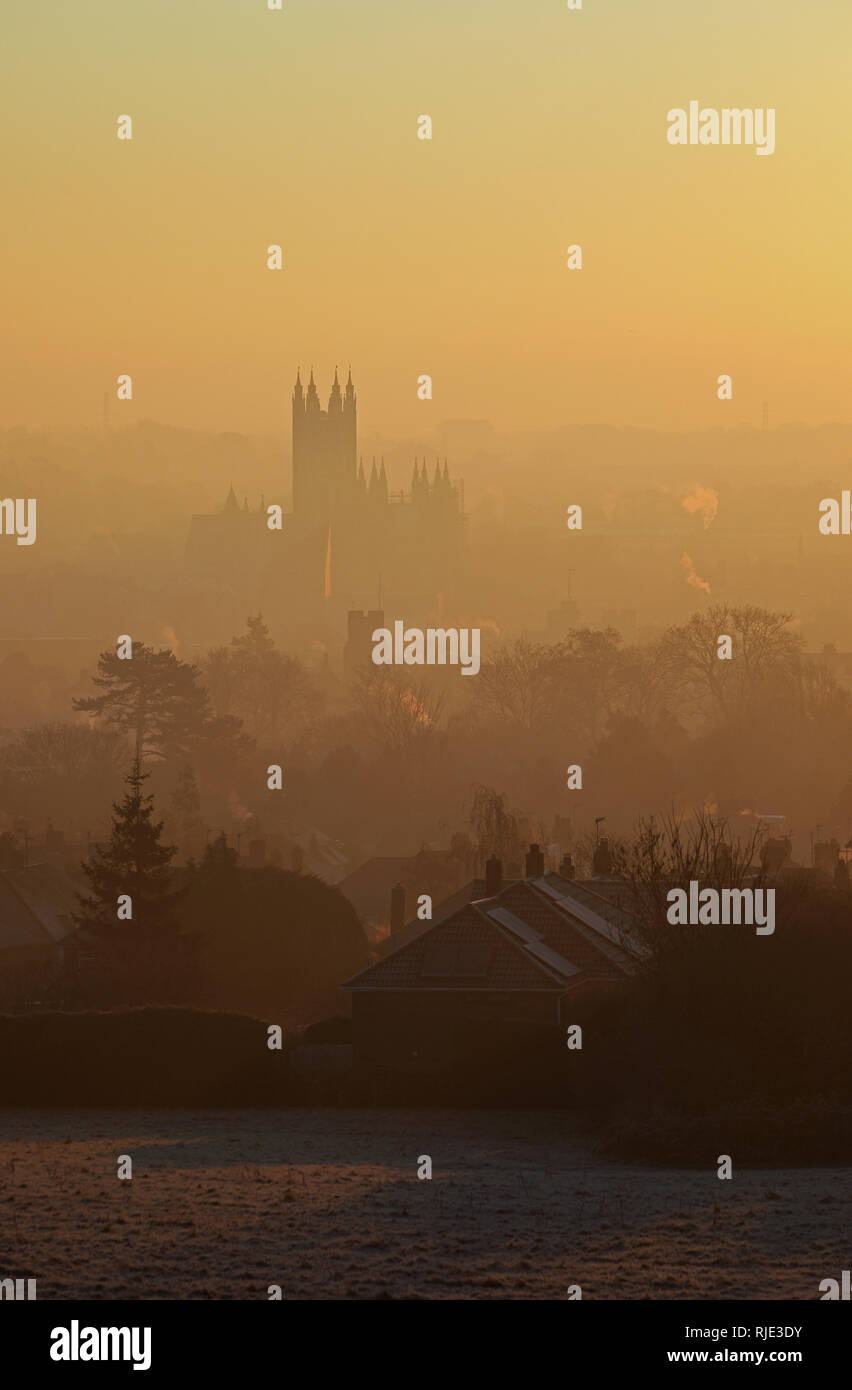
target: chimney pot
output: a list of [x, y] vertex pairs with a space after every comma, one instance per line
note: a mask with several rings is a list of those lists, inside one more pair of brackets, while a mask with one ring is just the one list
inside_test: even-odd
[[538, 843], [531, 843], [529, 850], [526, 856], [526, 877], [529, 878], [541, 877], [544, 873], [545, 868], [544, 863], [544, 856]]
[[485, 866], [486, 882], [486, 898], [495, 897], [502, 889], [502, 862], [496, 855], [492, 855], [487, 861]]
[[610, 877], [612, 873], [612, 858], [607, 837], [602, 837], [595, 849], [593, 857], [593, 877]]
[[560, 866], [559, 872], [562, 877], [568, 879], [574, 879], [576, 876], [576, 870], [571, 856], [567, 851], [563, 856]]

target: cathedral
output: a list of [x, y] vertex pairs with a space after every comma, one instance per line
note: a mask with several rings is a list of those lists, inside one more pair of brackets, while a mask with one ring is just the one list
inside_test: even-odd
[[351, 606], [370, 606], [380, 592], [391, 602], [432, 608], [456, 588], [460, 575], [464, 535], [463, 485], [450, 479], [447, 460], [415, 458], [408, 490], [391, 488], [383, 458], [365, 463], [358, 455], [356, 394], [350, 373], [342, 389], [336, 369], [326, 409], [322, 408], [312, 370], [306, 389], [298, 372], [292, 396], [292, 512], [284, 514], [281, 532], [268, 530], [265, 500], [256, 510], [238, 502], [233, 486], [220, 513], [193, 516], [187, 548], [187, 568], [192, 574], [229, 581], [235, 568], [248, 575], [270, 566], [297, 584], [306, 603], [334, 598]]

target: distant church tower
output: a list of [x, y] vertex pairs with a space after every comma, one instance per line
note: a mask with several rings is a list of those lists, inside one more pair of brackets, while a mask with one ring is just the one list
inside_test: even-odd
[[321, 409], [312, 370], [307, 390], [303, 390], [298, 372], [292, 403], [293, 510], [297, 520], [312, 527], [328, 525], [337, 511], [351, 506], [356, 482], [356, 397], [350, 371], [346, 388], [342, 393], [336, 368], [327, 410]]

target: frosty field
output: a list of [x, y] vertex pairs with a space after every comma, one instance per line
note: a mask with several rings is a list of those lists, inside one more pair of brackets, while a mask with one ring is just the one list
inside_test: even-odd
[[[0, 1277], [36, 1277], [39, 1299], [266, 1299], [269, 1284], [281, 1285], [283, 1299], [564, 1299], [568, 1284], [581, 1284], [584, 1299], [817, 1299], [822, 1278], [839, 1278], [852, 1253], [852, 1169], [745, 1170], [734, 1165], [733, 1181], [719, 1181], [713, 1152], [704, 1171], [648, 1168], [598, 1159], [565, 1111], [360, 1110], [304, 1109], [224, 1111], [5, 1110], [0, 1115]], [[417, 1180], [417, 1160], [428, 1153], [433, 1161], [432, 1181]], [[116, 1178], [120, 1153], [133, 1159], [132, 1181]]]

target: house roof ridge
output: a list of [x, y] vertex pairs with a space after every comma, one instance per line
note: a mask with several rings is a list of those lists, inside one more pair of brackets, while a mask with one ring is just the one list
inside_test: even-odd
[[[449, 926], [455, 917], [467, 912], [472, 912], [496, 935], [508, 944], [519, 959], [552, 984], [564, 986], [564, 981], [554, 972], [524, 950], [523, 945], [482, 907], [479, 903], [496, 902], [498, 895], [493, 898], [464, 903], [449, 916], [430, 925], [427, 930], [407, 941], [389, 955], [372, 962], [340, 985], [342, 989], [360, 988], [357, 982], [370, 972], [401, 956], [414, 947], [422, 948], [425, 939], [430, 933]], [[493, 990], [494, 986], [485, 986]]]

